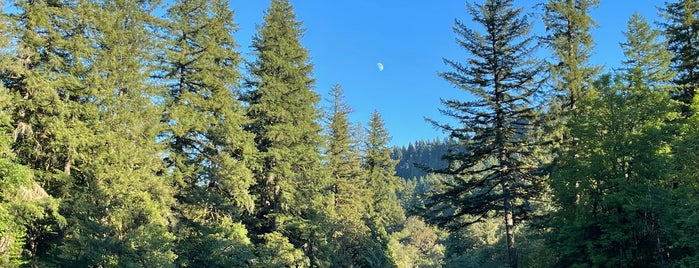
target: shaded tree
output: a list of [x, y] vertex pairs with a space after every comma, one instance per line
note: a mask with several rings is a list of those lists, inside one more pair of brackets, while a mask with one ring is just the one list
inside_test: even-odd
[[696, 91], [699, 86], [699, 2], [692, 0], [679, 0], [675, 2], [666, 2], [664, 7], [660, 9], [660, 14], [666, 21], [661, 24], [665, 32], [665, 36], [668, 41], [668, 50], [673, 53], [672, 66], [677, 75], [674, 81], [678, 86], [677, 90], [673, 94], [673, 99], [677, 100], [684, 104], [683, 109], [683, 113], [685, 117], [691, 116], [694, 112], [691, 107]]
[[672, 150], [669, 145], [674, 138], [674, 124], [669, 123], [680, 116], [670, 100], [668, 82], [673, 78], [669, 69], [670, 56], [662, 52], [664, 44], [659, 39], [659, 33], [651, 29], [641, 16], [635, 15], [629, 21], [627, 34], [628, 40], [621, 44], [625, 54], [623, 73], [615, 78], [610, 75], [602, 76], [591, 89], [582, 96], [579, 109], [569, 123], [571, 136], [576, 140], [576, 149], [568, 151], [561, 156], [552, 175], [552, 187], [555, 193], [554, 200], [558, 208], [552, 218], [552, 245], [560, 251], [559, 265], [568, 266], [580, 265], [587, 266], [652, 265], [667, 266], [670, 246], [669, 225], [665, 220], [667, 207], [671, 206], [669, 188], [672, 184]]
[[449, 176], [441, 180], [441, 185], [427, 196], [425, 216], [429, 221], [456, 230], [487, 218], [500, 217], [504, 220], [509, 266], [518, 267], [518, 255], [515, 240], [515, 224], [528, 216], [532, 210], [528, 201], [542, 192], [543, 182], [534, 172], [538, 165], [536, 157], [537, 141], [531, 136], [536, 127], [537, 114], [531, 100], [541, 83], [540, 77], [544, 67], [542, 63], [534, 58], [534, 37], [529, 34], [531, 25], [527, 17], [522, 15], [522, 9], [512, 7], [512, 1], [490, 0], [482, 4], [469, 4], [468, 8], [474, 22], [482, 26], [484, 32], [480, 33], [457, 21], [454, 30], [459, 37], [458, 44], [469, 53], [465, 64], [445, 59], [446, 64], [455, 70], [439, 74], [459, 89], [467, 91], [476, 98], [472, 101], [444, 100], [445, 109], [441, 110], [443, 114], [457, 119], [460, 125], [456, 126], [432, 122], [458, 141], [457, 147], [445, 156], [449, 163], [447, 168], [432, 171]]

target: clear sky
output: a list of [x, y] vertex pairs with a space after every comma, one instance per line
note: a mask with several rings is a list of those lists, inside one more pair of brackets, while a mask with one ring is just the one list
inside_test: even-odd
[[[316, 91], [326, 99], [328, 92], [334, 84], [339, 83], [345, 91], [346, 102], [355, 109], [349, 120], [365, 124], [373, 110], [378, 110], [382, 115], [394, 145], [405, 145], [415, 140], [440, 138], [446, 135], [425, 122], [424, 118], [428, 117], [442, 121], [448, 120], [439, 114], [440, 98], [451, 99], [467, 99], [470, 95], [455, 88], [436, 75], [441, 71], [450, 71], [443, 63], [443, 58], [465, 62], [466, 53], [454, 42], [456, 36], [452, 30], [455, 18], [467, 24], [473, 24], [465, 6], [466, 0], [441, 0], [437, 1], [375, 0], [332, 1], [326, 0], [291, 0], [297, 16], [306, 30], [302, 43], [310, 52], [316, 80]], [[600, 26], [592, 32], [597, 43], [592, 60], [594, 64], [604, 65], [608, 70], [617, 66], [623, 57], [619, 43], [625, 41], [622, 32], [626, 30], [627, 20], [637, 11], [652, 23], [658, 20], [656, 6], [662, 5], [664, 1], [642, 0], [602, 0], [598, 8], [591, 13]], [[269, 4], [269, 0], [230, 1], [239, 29], [235, 36], [244, 57], [251, 59], [250, 45], [257, 26], [261, 24], [263, 13]], [[534, 13], [538, 30], [542, 28], [540, 20], [541, 10], [532, 8], [537, 1], [516, 0], [515, 5]], [[383, 71], [379, 70], [377, 63], [383, 63]], [[323, 100], [322, 105], [327, 106], [327, 102]]]

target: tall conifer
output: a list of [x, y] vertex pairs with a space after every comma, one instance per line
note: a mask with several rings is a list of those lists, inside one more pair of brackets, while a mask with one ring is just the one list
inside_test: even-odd
[[474, 95], [475, 101], [445, 100], [443, 113], [458, 120], [459, 126], [434, 123], [459, 141], [460, 148], [455, 148], [445, 156], [450, 162], [449, 167], [435, 171], [447, 175], [433, 193], [429, 195], [426, 216], [431, 221], [456, 230], [486, 218], [501, 217], [505, 225], [505, 234], [510, 267], [518, 267], [518, 259], [514, 227], [532, 211], [528, 201], [542, 192], [542, 181], [533, 172], [539, 166], [535, 157], [537, 145], [532, 133], [536, 128], [537, 117], [532, 102], [533, 96], [541, 84], [540, 76], [543, 70], [543, 64], [534, 58], [534, 37], [530, 35], [531, 24], [520, 8], [513, 8], [511, 0], [488, 0], [483, 4], [467, 5], [473, 21], [482, 26], [485, 32], [480, 33], [457, 21], [454, 29], [460, 38], [457, 43], [469, 53], [465, 63], [448, 60], [444, 60], [454, 71], [441, 73], [442, 77], [457, 87]]
[[252, 136], [241, 128], [248, 121], [234, 91], [240, 77], [237, 69], [240, 63], [240, 56], [235, 50], [236, 45], [231, 35], [236, 29], [233, 19], [233, 12], [229, 10], [227, 1], [213, 0], [178, 0], [168, 10], [168, 20], [165, 25], [166, 51], [161, 70], [167, 89], [163, 121], [168, 125], [160, 137], [168, 143], [169, 149], [165, 162], [171, 168], [176, 187], [176, 212], [178, 219], [176, 226], [178, 263], [185, 266], [228, 265], [243, 266], [246, 259], [252, 258], [251, 243], [247, 237], [245, 228], [241, 223], [242, 215], [250, 213], [254, 209], [253, 199], [247, 190], [252, 183], [252, 174], [249, 168], [253, 163], [254, 146]]
[[[58, 225], [50, 225], [51, 222], [61, 221], [64, 219], [58, 213], [58, 201], [50, 196], [46, 192], [34, 179], [32, 170], [26, 165], [21, 165], [15, 155], [12, 145], [19, 134], [13, 124], [17, 100], [9, 90], [0, 82], [0, 267], [19, 267], [30, 263], [39, 251], [36, 247], [42, 237], [46, 233], [59, 231]], [[17, 53], [10, 44], [12, 34], [8, 31], [9, 27], [14, 26], [10, 20], [4, 20], [6, 16], [0, 23], [0, 66], [2, 66], [2, 80], [8, 82], [14, 79], [22, 67], [16, 59]]]
[[74, 95], [59, 90], [56, 95], [65, 99], [77, 98], [82, 106], [73, 108], [72, 112], [83, 112], [80, 117], [76, 116], [69, 117], [71, 126], [85, 132], [73, 134], [82, 139], [82, 146], [66, 159], [65, 173], [71, 176], [71, 182], [68, 186], [69, 195], [65, 196], [64, 210], [69, 223], [65, 236], [65, 242], [55, 249], [62, 266], [171, 266], [175, 256], [172, 249], [173, 236], [168, 229], [171, 218], [172, 193], [170, 185], [160, 174], [164, 171], [160, 159], [164, 150], [156, 142], [161, 111], [153, 102], [153, 98], [159, 93], [149, 77], [153, 67], [156, 44], [150, 29], [155, 19], [149, 14], [155, 6], [149, 1], [84, 1], [70, 7], [76, 17], [73, 22], [78, 23], [80, 32], [89, 39], [84, 39], [87, 53], [83, 54], [77, 52], [69, 57], [79, 73], [71, 85], [83, 90], [83, 95]]
[[326, 160], [332, 184], [333, 199], [333, 215], [331, 233], [332, 266], [345, 267], [356, 265], [361, 266], [370, 266], [374, 259], [372, 255], [377, 253], [371, 245], [374, 241], [369, 228], [365, 223], [366, 212], [368, 208], [368, 190], [366, 182], [366, 173], [362, 167], [362, 160], [359, 143], [349, 121], [348, 116], [352, 109], [344, 101], [344, 94], [339, 85], [335, 85], [330, 91], [331, 103], [329, 110], [327, 131], [328, 135], [328, 143], [326, 155]]
[[322, 164], [320, 150], [322, 143], [321, 134], [322, 128], [319, 123], [320, 113], [318, 106], [319, 97], [313, 90], [312, 66], [309, 62], [308, 51], [299, 43], [302, 36], [301, 23], [297, 21], [291, 5], [288, 0], [272, 0], [252, 45], [257, 58], [249, 67], [252, 78], [249, 84], [252, 88], [244, 98], [249, 105], [247, 115], [251, 120], [246, 129], [255, 134], [255, 142], [260, 153], [259, 168], [254, 173], [257, 184], [252, 188], [257, 198], [255, 218], [250, 227], [259, 235], [278, 232], [286, 236], [295, 247], [304, 251], [309, 258], [310, 265], [314, 266], [321, 262], [318, 251], [325, 238], [320, 237], [319, 223], [327, 216], [329, 184]]
[[[90, 49], [81, 25], [77, 25], [79, 15], [74, 10], [75, 6], [63, 1], [15, 1], [15, 12], [4, 18], [10, 18], [11, 25], [8, 32], [16, 45], [4, 51], [12, 54], [12, 64], [3, 64], [2, 81], [11, 94], [13, 104], [8, 111], [11, 115], [13, 143], [12, 147], [18, 161], [31, 169], [35, 179], [46, 194], [58, 198], [68, 198], [70, 185], [74, 183], [74, 172], [77, 159], [81, 157], [80, 150], [84, 150], [90, 136], [86, 131], [85, 119], [90, 110], [85, 108], [84, 103], [87, 99], [87, 91], [77, 77], [85, 67], [83, 60]], [[42, 225], [29, 226], [26, 242], [26, 252], [32, 266], [48, 258], [48, 251], [65, 238], [65, 226], [55, 221], [44, 221]], [[60, 212], [65, 215], [69, 209], [63, 207]]]
[[616, 78], [606, 75], [601, 77], [593, 88], [580, 97], [580, 108], [571, 118], [569, 124], [571, 137], [576, 140], [576, 147], [562, 154], [555, 169], [551, 175], [551, 186], [555, 194], [554, 201], [559, 209], [553, 213], [551, 242], [561, 255], [557, 265], [614, 266], [624, 265], [639, 266], [651, 265], [667, 266], [668, 246], [667, 226], [663, 223], [665, 208], [670, 205], [667, 188], [671, 183], [671, 151], [669, 145], [673, 138], [673, 125], [668, 123], [679, 116], [669, 96], [668, 83], [673, 79], [669, 54], [665, 50], [659, 31], [651, 29], [648, 23], [636, 13], [629, 21], [626, 41], [621, 44], [626, 57], [623, 63], [623, 72]]
[[399, 179], [395, 174], [395, 167], [398, 161], [391, 158], [391, 149], [389, 145], [391, 138], [378, 111], [374, 111], [371, 116], [366, 132], [365, 149], [365, 158], [364, 162], [365, 168], [368, 173], [368, 183], [370, 190], [370, 200], [371, 216], [376, 222], [378, 228], [391, 230], [401, 223], [405, 220], [404, 212], [397, 198], [397, 192], [399, 189]]
[[591, 30], [596, 24], [589, 14], [591, 8], [596, 8], [600, 0], [550, 0], [545, 5], [544, 22], [548, 35], [545, 39], [549, 47], [553, 52], [556, 61], [550, 67], [553, 84], [562, 107], [567, 110], [575, 110], [577, 98], [589, 85], [598, 71], [598, 68], [590, 66], [588, 62], [594, 45]]
[[674, 54], [672, 61], [673, 68], [677, 75], [675, 81], [679, 88], [673, 94], [673, 98], [680, 101], [684, 104], [683, 111], [685, 117], [691, 116], [694, 112], [691, 106], [699, 84], [699, 1], [693, 0], [679, 0], [675, 2], [667, 2], [661, 10], [661, 14], [667, 21], [661, 24], [665, 30], [665, 36], [668, 41], [668, 50]]

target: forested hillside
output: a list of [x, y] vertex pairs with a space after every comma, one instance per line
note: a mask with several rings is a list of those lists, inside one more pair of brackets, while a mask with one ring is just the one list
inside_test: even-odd
[[[448, 137], [391, 148], [391, 136], [379, 111], [368, 114], [365, 126], [349, 120], [352, 109], [340, 84], [327, 88], [316, 88], [313, 62], [301, 41], [305, 29], [289, 0], [271, 0], [251, 44], [236, 42], [235, 1], [213, 0], [136, 1], [82, 0], [18, 0], [1, 4], [0, 37], [0, 267], [699, 267], [699, 193], [697, 187], [699, 152], [699, 1], [675, 0], [661, 5], [662, 21], [655, 25], [637, 14], [629, 18], [620, 68], [608, 73], [588, 61], [595, 48], [591, 33], [596, 24], [590, 13], [598, 4], [598, 0], [547, 0], [535, 6], [541, 11], [528, 16], [513, 0], [468, 1], [465, 14], [473, 23], [456, 22], [453, 29], [464, 56], [446, 60], [440, 76], [471, 99], [444, 99], [439, 110], [452, 121], [428, 120]], [[250, 45], [253, 59], [243, 60], [238, 47]], [[546, 31], [539, 35], [532, 32], [534, 22], [543, 22]], [[330, 92], [324, 102], [319, 92]]]
[[448, 151], [450, 147], [450, 143], [449, 140], [436, 140], [428, 141], [421, 140], [411, 143], [407, 146], [395, 147], [392, 152], [392, 158], [398, 161], [398, 162], [395, 168], [397, 177], [398, 176], [405, 179], [412, 179], [426, 176], [428, 173], [428, 168], [435, 168], [437, 169], [446, 167], [446, 161], [442, 158]]

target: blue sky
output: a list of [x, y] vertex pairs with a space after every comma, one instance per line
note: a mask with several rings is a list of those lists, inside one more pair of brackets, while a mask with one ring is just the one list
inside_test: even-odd
[[[470, 95], [457, 89], [437, 76], [438, 71], [449, 71], [441, 59], [446, 58], [463, 62], [466, 54], [454, 41], [456, 37], [452, 30], [455, 18], [472, 25], [465, 7], [466, 0], [418, 1], [392, 0], [360, 0], [346, 1], [308, 0], [291, 0], [297, 16], [306, 30], [302, 43], [310, 52], [316, 80], [316, 91], [327, 100], [327, 93], [335, 83], [339, 83], [345, 91], [346, 102], [355, 109], [350, 118], [353, 122], [366, 123], [373, 110], [378, 110], [382, 115], [394, 145], [405, 145], [415, 140], [440, 138], [446, 135], [425, 122], [424, 117], [445, 121], [450, 120], [439, 114], [440, 98], [451, 99], [468, 99]], [[619, 43], [625, 41], [622, 32], [626, 30], [627, 21], [634, 12], [638, 12], [651, 22], [658, 20], [656, 7], [665, 1], [641, 0], [603, 0], [591, 14], [600, 26], [592, 32], [597, 43], [592, 60], [594, 64], [604, 65], [608, 70], [617, 66], [623, 57]], [[249, 47], [257, 25], [261, 24], [263, 13], [269, 4], [267, 0], [230, 1], [240, 30], [234, 35], [245, 58], [252, 59]], [[515, 5], [540, 13], [532, 8], [534, 1], [515, 0]], [[536, 23], [541, 30], [540, 14], [535, 14]], [[379, 62], [385, 66], [382, 72], [376, 67]]]

